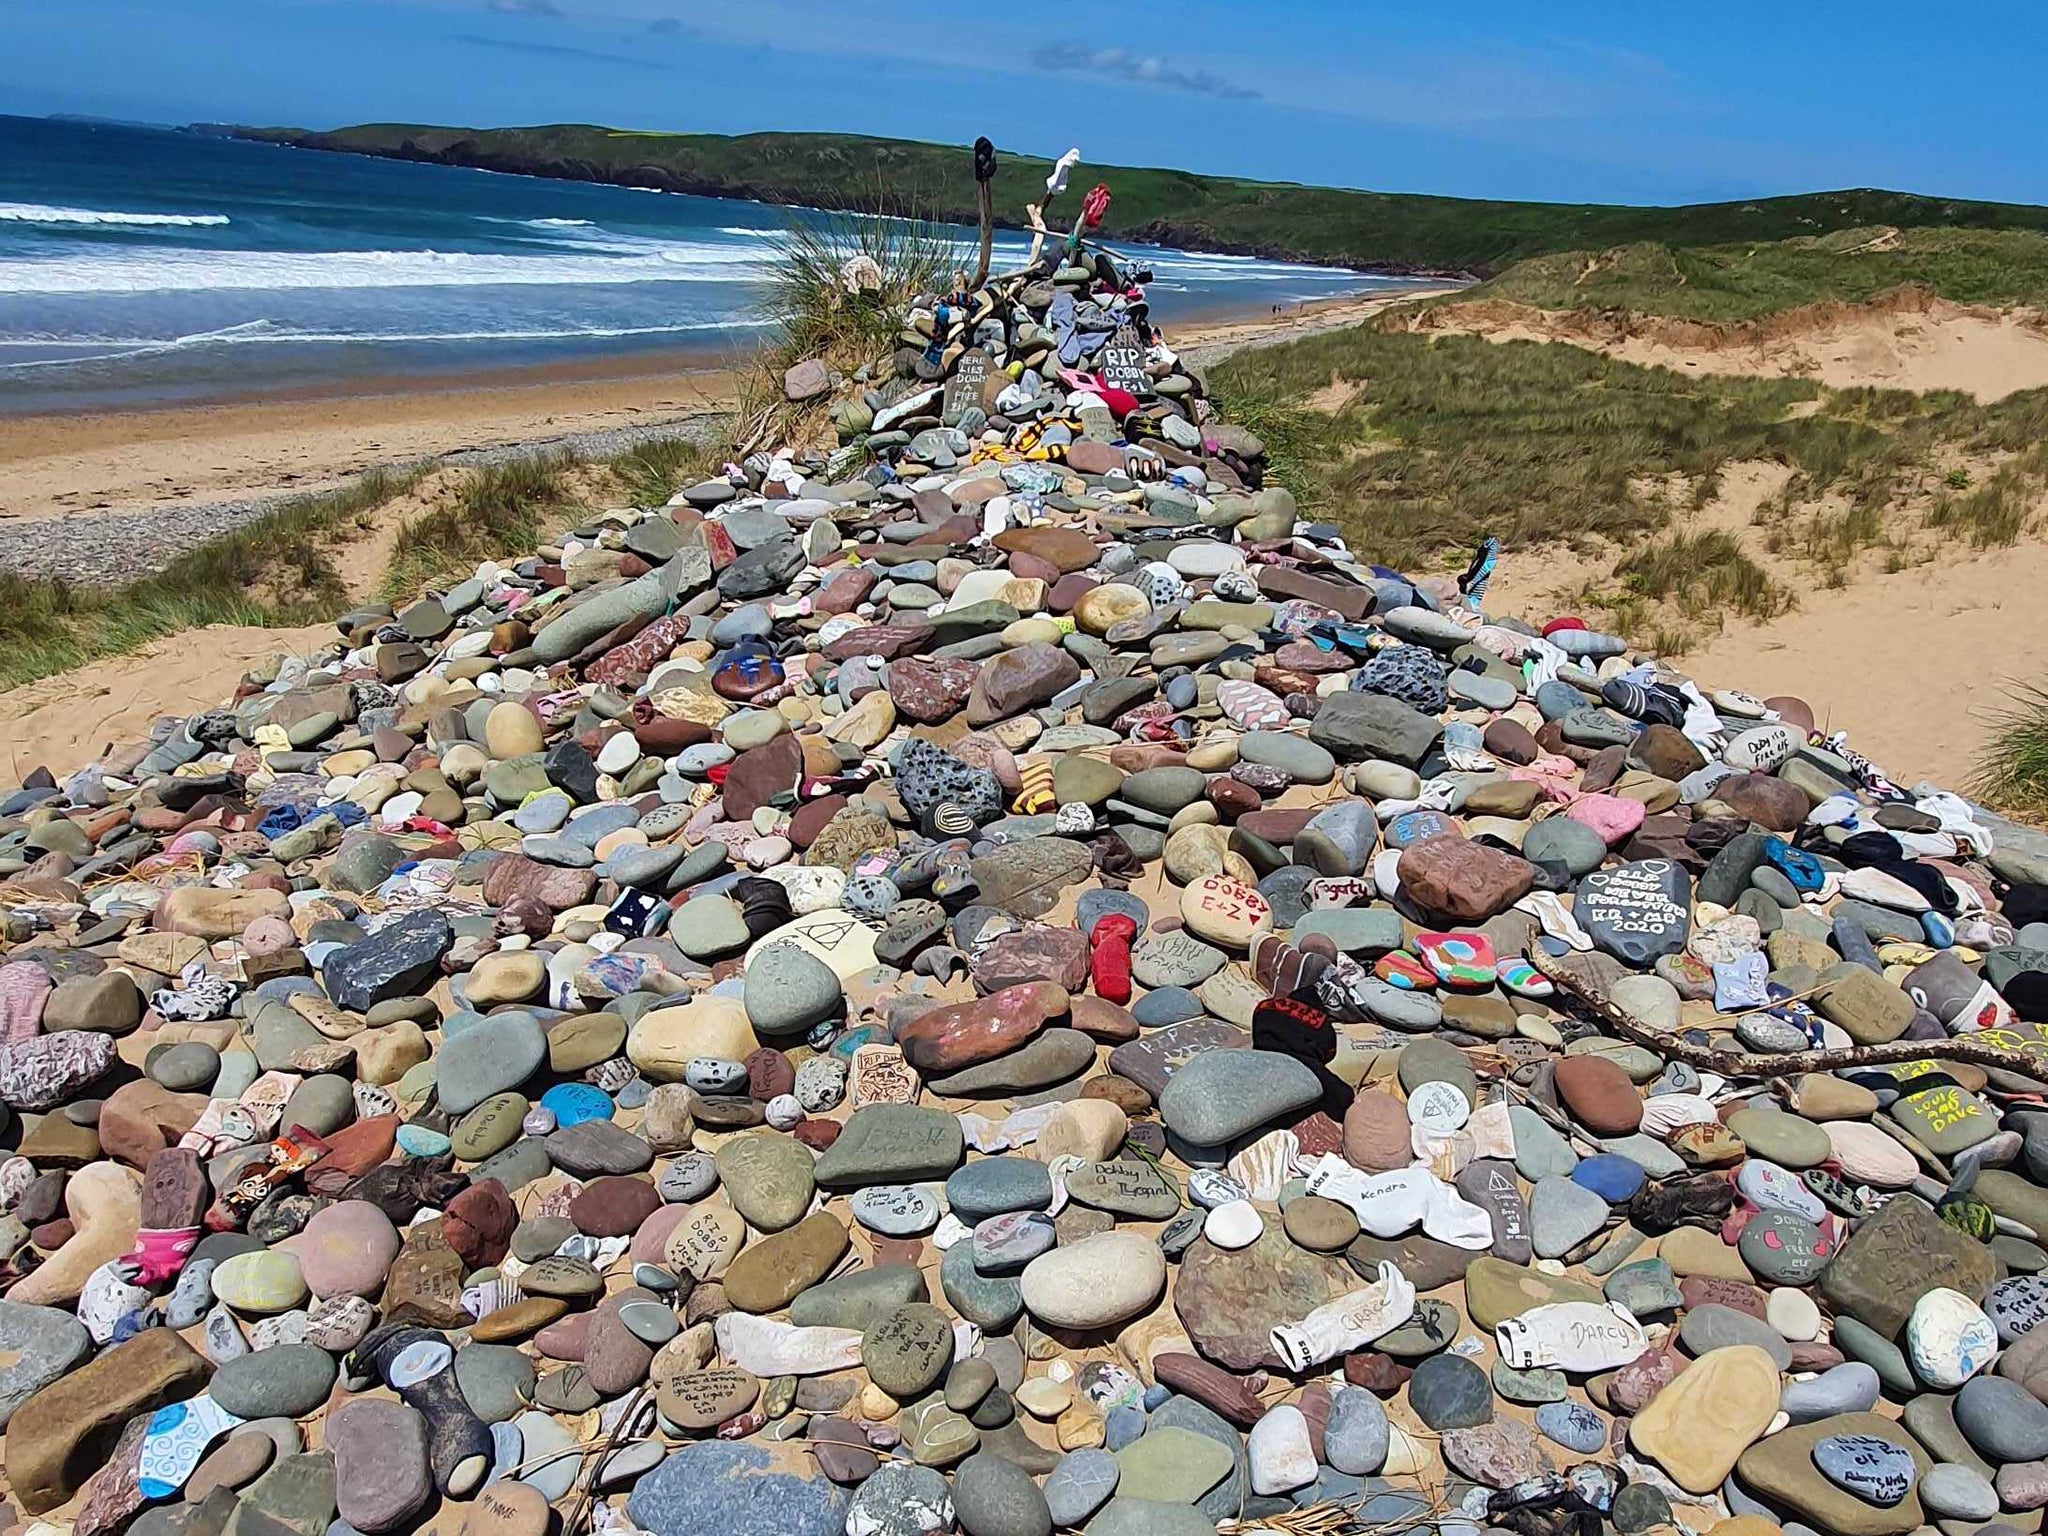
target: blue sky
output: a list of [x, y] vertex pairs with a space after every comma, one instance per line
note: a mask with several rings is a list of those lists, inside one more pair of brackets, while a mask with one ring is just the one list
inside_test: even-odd
[[1868, 184], [1961, 197], [2048, 202], [2047, 32], [2037, 7], [1991, 2], [1956, 12], [1923, 4], [1535, 4], [1514, 0], [1399, 8], [1369, 0], [1119, 0], [1115, 5], [967, 5], [951, 0], [288, 0], [6, 0], [0, 111], [331, 126], [368, 119], [499, 125], [569, 120], [684, 131], [832, 129], [961, 142], [985, 131], [1003, 147], [1052, 154], [1076, 144], [1092, 159], [1389, 190], [1586, 201], [1677, 202]]

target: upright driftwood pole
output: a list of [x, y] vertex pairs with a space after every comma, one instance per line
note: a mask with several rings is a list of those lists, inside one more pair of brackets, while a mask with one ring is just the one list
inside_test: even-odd
[[991, 140], [982, 135], [974, 144], [974, 172], [977, 185], [977, 204], [979, 224], [979, 245], [978, 260], [971, 289], [977, 291], [987, 282], [992, 256], [993, 222], [992, 183], [996, 168], [994, 147]]

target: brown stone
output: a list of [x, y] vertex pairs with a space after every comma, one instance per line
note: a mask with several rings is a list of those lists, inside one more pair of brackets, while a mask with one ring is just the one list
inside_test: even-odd
[[1038, 641], [999, 654], [984, 664], [969, 696], [965, 712], [969, 724], [979, 726], [1002, 720], [1045, 703], [1081, 677], [1079, 660], [1061, 647]]
[[465, 1273], [464, 1262], [442, 1234], [445, 1220], [406, 1228], [404, 1245], [394, 1262], [381, 1300], [386, 1322], [416, 1322], [430, 1328], [449, 1329], [467, 1326], [470, 1318], [460, 1299]]
[[794, 790], [803, 768], [803, 748], [797, 737], [785, 733], [761, 746], [743, 752], [731, 762], [722, 790], [724, 814], [728, 820], [743, 821], [751, 818], [757, 808]]
[[1359, 1093], [1344, 1115], [1342, 1156], [1355, 1166], [1375, 1174], [1408, 1167], [1414, 1161], [1411, 1142], [1412, 1130], [1404, 1104], [1391, 1093], [1373, 1089]]
[[828, 1211], [818, 1211], [789, 1229], [755, 1241], [743, 1249], [724, 1275], [725, 1294], [733, 1309], [759, 1313], [773, 1312], [786, 1306], [798, 1293], [824, 1278], [847, 1250], [849, 1236], [838, 1218]]
[[174, 1092], [144, 1078], [117, 1087], [103, 1103], [97, 1125], [100, 1148], [106, 1156], [139, 1169], [147, 1167], [155, 1154], [178, 1141], [206, 1108], [206, 1095]]
[[652, 1183], [643, 1178], [611, 1175], [594, 1178], [570, 1201], [567, 1215], [578, 1231], [596, 1237], [628, 1236], [663, 1203]]
[[464, 1517], [457, 1536], [545, 1536], [549, 1528], [551, 1512], [544, 1493], [532, 1485], [506, 1480], [477, 1491]]
[[1041, 981], [1015, 985], [974, 1001], [941, 1006], [917, 1016], [898, 1032], [897, 1040], [910, 1064], [932, 1074], [950, 1072], [1004, 1055], [1030, 1041], [1052, 1020], [1067, 1014], [1071, 1003], [1067, 990], [1056, 983]]
[[1604, 1057], [1589, 1053], [1562, 1058], [1556, 1065], [1554, 1082], [1557, 1091], [1574, 1120], [1596, 1135], [1606, 1137], [1626, 1136], [1637, 1130], [1641, 1122], [1643, 1100], [1623, 1069]]
[[1266, 1407], [1249, 1380], [1193, 1355], [1182, 1353], [1170, 1353], [1157, 1356], [1152, 1362], [1154, 1378], [1161, 1384], [1195, 1399], [1240, 1428], [1248, 1428], [1262, 1416]]
[[110, 1349], [29, 1397], [10, 1417], [5, 1438], [5, 1469], [13, 1494], [30, 1514], [41, 1514], [65, 1503], [108, 1456], [129, 1419], [194, 1394], [211, 1374], [207, 1362], [170, 1329], [150, 1329]]
[[1064, 572], [1083, 570], [1095, 564], [1102, 552], [1092, 537], [1078, 529], [1042, 525], [1007, 530], [997, 535], [993, 542], [996, 548], [1007, 553], [1023, 553], [1044, 561]]
[[1081, 994], [1077, 987], [1070, 989], [1070, 1026], [1099, 1041], [1115, 1044], [1138, 1038], [1140, 1027], [1134, 1017], [1127, 1009], [1099, 997]]
[[1798, 830], [1813, 804], [1802, 789], [1774, 775], [1751, 773], [1723, 779], [1714, 786], [1711, 797], [1730, 807], [1739, 815], [1770, 831], [1788, 833]]
[[919, 723], [933, 725], [949, 720], [964, 707], [982, 671], [980, 663], [960, 658], [938, 658], [907, 656], [889, 662], [886, 672], [887, 691], [899, 714]]
[[1397, 868], [1400, 890], [1429, 915], [1451, 923], [1479, 924], [1510, 907], [1533, 887], [1535, 868], [1522, 858], [1452, 835], [1422, 839], [1402, 852]]

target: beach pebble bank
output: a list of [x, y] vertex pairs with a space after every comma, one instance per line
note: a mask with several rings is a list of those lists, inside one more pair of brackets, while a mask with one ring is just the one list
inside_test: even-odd
[[666, 1536], [1195, 1533], [1307, 1513], [1291, 1529], [1810, 1531], [1842, 1536], [2037, 1528], [2048, 1447], [2048, 1188], [2048, 841], [1932, 785], [1901, 786], [1814, 725], [1820, 701], [1699, 686], [1577, 617], [1488, 610], [1483, 553], [1465, 585], [1381, 567], [1273, 484], [1258, 436], [1219, 418], [1110, 257], [1055, 244], [1035, 269], [908, 309], [897, 344], [857, 379], [806, 363], [784, 381], [830, 423], [814, 452], [759, 453], [657, 507], [620, 509], [409, 603], [339, 615], [335, 640], [63, 776], [37, 768], [0, 796], [0, 1410], [8, 1502], [0, 1530], [540, 1533], [580, 1509], [598, 1530]]

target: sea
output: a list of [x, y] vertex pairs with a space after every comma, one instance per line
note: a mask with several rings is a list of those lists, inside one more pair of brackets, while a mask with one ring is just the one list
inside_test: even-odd
[[[284, 148], [171, 129], [0, 116], [0, 414], [103, 410], [388, 388], [392, 382], [687, 350], [709, 363], [739, 356], [760, 337], [763, 273], [795, 221], [850, 218], [759, 204]], [[1405, 285], [1402, 280], [1324, 267], [1149, 247], [1116, 247], [1150, 272], [1153, 314], [1164, 323], [1265, 313], [1275, 307]], [[1023, 256], [1025, 239], [999, 231], [995, 267]]]

